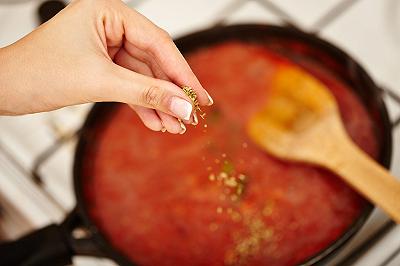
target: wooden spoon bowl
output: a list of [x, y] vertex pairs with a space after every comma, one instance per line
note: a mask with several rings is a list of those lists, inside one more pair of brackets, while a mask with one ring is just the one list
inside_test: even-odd
[[279, 70], [274, 80], [271, 92], [264, 108], [254, 115], [248, 122], [247, 129], [250, 138], [257, 144], [273, 155], [285, 160], [304, 162], [321, 166], [330, 170], [345, 180], [348, 184], [382, 209], [398, 223], [400, 223], [400, 182], [385, 169], [372, 159], [351, 140], [344, 128], [335, 99], [326, 86], [302, 69], [294, 67], [286, 67]]

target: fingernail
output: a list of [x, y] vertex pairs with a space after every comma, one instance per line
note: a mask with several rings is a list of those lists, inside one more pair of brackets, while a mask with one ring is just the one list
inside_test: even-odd
[[212, 98], [207, 91], [205, 91], [209, 101], [210, 102], [206, 105], [210, 106], [213, 105], [214, 102]]
[[173, 96], [171, 101], [170, 110], [173, 114], [174, 114], [179, 118], [186, 120], [189, 120], [192, 112], [192, 104], [187, 101], [175, 96]]
[[186, 131], [186, 127], [182, 121], [183, 120], [178, 119], [179, 123], [180, 123], [181, 131], [179, 134], [184, 134]]
[[198, 123], [198, 118], [196, 112], [194, 112], [193, 115], [193, 122], [190, 124], [194, 125], [197, 125]]
[[166, 132], [166, 128], [163, 123], [163, 121], [159, 121], [161, 122], [161, 125], [162, 127], [160, 131], [163, 133]]

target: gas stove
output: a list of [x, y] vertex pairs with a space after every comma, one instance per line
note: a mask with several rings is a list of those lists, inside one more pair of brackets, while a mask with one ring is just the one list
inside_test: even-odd
[[[251, 23], [287, 24], [309, 32], [315, 33], [342, 48], [362, 64], [382, 88], [394, 127], [393, 132], [394, 151], [391, 172], [400, 178], [400, 87], [400, 76], [397, 72], [400, 68], [400, 15], [400, 3], [396, 0], [357, 0], [327, 1], [309, 0], [298, 1], [292, 0], [213, 0], [194, 1], [172, 0], [168, 1], [156, 0], [126, 1], [129, 6], [135, 8], [175, 37], [203, 28], [218, 24]], [[72, 164], [77, 132], [92, 105], [85, 105], [65, 108], [53, 112], [15, 117], [0, 117], [0, 238], [15, 238], [26, 232], [53, 222], [60, 222], [75, 203], [72, 186]], [[392, 222], [377, 208], [364, 227], [328, 265], [392, 266], [400, 265], [400, 227]], [[10, 44], [34, 29], [40, 22], [37, 11], [44, 1], [32, 0], [9, 4], [13, 1], [0, 2], [0, 47]], [[73, 265], [116, 265], [111, 262], [103, 259], [76, 257]]]

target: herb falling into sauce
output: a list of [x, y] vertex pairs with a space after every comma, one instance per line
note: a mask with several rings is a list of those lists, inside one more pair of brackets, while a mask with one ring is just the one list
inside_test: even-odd
[[[271, 239], [274, 231], [265, 224], [262, 217], [269, 216], [272, 212], [272, 205], [267, 204], [258, 215], [249, 217], [248, 215], [242, 214], [238, 207], [240, 200], [243, 196], [248, 182], [248, 177], [243, 173], [238, 173], [233, 162], [225, 152], [214, 159], [215, 167], [208, 166], [206, 168], [209, 173], [208, 177], [209, 181], [213, 182], [222, 188], [222, 192], [219, 198], [225, 204], [216, 207], [215, 212], [219, 215], [227, 215], [234, 223], [239, 223], [244, 227], [244, 231], [238, 232], [233, 232], [233, 246], [225, 252], [224, 263], [227, 265], [245, 265], [249, 259], [259, 253], [265, 242]], [[208, 229], [212, 232], [217, 231], [222, 226], [218, 222], [214, 221], [208, 225]], [[215, 124], [218, 119], [218, 113], [212, 112], [210, 116], [211, 124]], [[248, 149], [248, 144], [244, 142], [240, 144], [241, 148]], [[203, 133], [207, 133], [208, 124], [204, 124], [203, 129]], [[219, 171], [213, 171], [216, 166]], [[205, 156], [201, 161], [206, 161]], [[200, 116], [204, 119], [204, 116]]]
[[235, 243], [233, 249], [228, 251], [225, 257], [225, 265], [244, 265], [252, 257], [253, 257], [260, 252], [263, 245], [266, 241], [270, 241], [273, 236], [273, 230], [267, 227], [263, 221], [263, 220], [257, 217], [249, 217], [244, 219], [243, 223], [248, 231], [245, 236], [236, 235], [235, 239]]
[[[224, 191], [225, 196], [229, 196], [230, 200], [233, 202], [239, 201], [242, 196], [248, 179], [246, 175], [242, 173], [237, 174], [234, 166], [232, 162], [228, 159], [226, 159], [226, 153], [222, 154], [222, 158], [225, 158], [222, 165], [219, 173], [210, 173], [208, 177], [210, 181], [216, 181], [218, 185], [222, 186], [224, 188], [223, 193]], [[214, 162], [217, 164], [220, 164], [220, 159], [216, 158]]]
[[[272, 241], [274, 237], [274, 230], [265, 223], [264, 219], [272, 214], [274, 206], [273, 202], [266, 202], [264, 206], [256, 213], [251, 214], [240, 211], [240, 201], [243, 196], [249, 180], [248, 176], [242, 173], [238, 172], [233, 162], [225, 152], [213, 160], [219, 171], [216, 172], [212, 171], [213, 167], [206, 168], [209, 172], [208, 179], [222, 188], [222, 192], [219, 198], [223, 203], [215, 209], [218, 215], [225, 215], [234, 222], [243, 227], [241, 231], [232, 232], [232, 246], [225, 252], [224, 265], [245, 265], [260, 253], [264, 249], [268, 242]], [[214, 221], [209, 224], [209, 230], [214, 233], [222, 225]], [[247, 149], [249, 145], [245, 142], [240, 144], [243, 149]]]

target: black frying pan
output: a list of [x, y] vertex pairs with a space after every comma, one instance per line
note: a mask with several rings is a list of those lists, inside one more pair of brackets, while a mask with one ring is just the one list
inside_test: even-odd
[[[362, 67], [343, 51], [311, 34], [305, 33], [294, 28], [264, 25], [236, 25], [232, 26], [221, 26], [194, 33], [183, 37], [176, 40], [176, 44], [183, 54], [187, 53], [201, 47], [229, 40], [237, 40], [261, 43], [268, 43], [272, 40], [282, 44], [282, 51], [293, 60], [306, 57], [311, 60], [322, 62], [354, 91], [366, 108], [374, 121], [376, 133], [381, 149], [379, 153], [378, 161], [386, 168], [390, 167], [392, 139], [390, 121], [379, 89]], [[87, 213], [83, 195], [82, 180], [82, 171], [87, 159], [84, 153], [87, 148], [88, 142], [94, 135], [95, 126], [111, 118], [118, 104], [114, 103], [101, 103], [95, 105], [89, 114], [81, 132], [75, 155], [74, 168], [74, 187], [77, 200], [77, 206], [61, 224], [48, 226], [23, 237], [17, 241], [6, 243], [0, 245], [0, 260], [2, 265], [67, 265], [71, 263], [71, 257], [75, 255], [85, 255], [110, 258], [121, 265], [135, 265], [113, 247], [99, 231]], [[358, 218], [341, 237], [324, 250], [303, 262], [301, 265], [321, 265], [340, 249], [363, 225], [373, 209], [373, 205], [368, 204]], [[280, 47], [274, 47], [279, 51]]]

